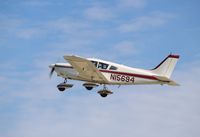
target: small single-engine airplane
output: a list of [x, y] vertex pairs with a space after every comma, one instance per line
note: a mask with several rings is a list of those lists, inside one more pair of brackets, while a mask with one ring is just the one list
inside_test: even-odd
[[73, 84], [69, 84], [67, 83], [67, 79], [77, 80], [86, 82], [82, 85], [88, 90], [92, 90], [95, 86], [96, 87], [100, 85], [103, 85], [103, 89], [97, 92], [103, 97], [105, 97], [108, 95], [114, 93], [112, 92], [106, 88], [106, 85], [131, 85], [154, 84], [158, 84], [162, 85], [165, 84], [173, 86], [177, 86], [180, 84], [178, 84], [174, 81], [170, 79], [170, 77], [179, 58], [179, 55], [174, 55], [170, 54], [157, 66], [153, 69], [149, 70], [134, 68], [119, 64], [111, 62], [93, 58], [83, 58], [78, 56], [70, 55], [64, 56], [64, 59], [70, 63], [59, 63], [51, 64], [49, 67], [51, 68], [50, 77], [51, 77], [54, 71], [58, 74], [56, 75], [64, 78], [64, 82], [57, 85], [58, 90], [60, 91], [64, 91], [65, 89], [73, 87]]

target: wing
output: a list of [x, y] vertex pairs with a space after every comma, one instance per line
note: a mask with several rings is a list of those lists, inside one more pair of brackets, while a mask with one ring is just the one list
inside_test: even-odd
[[109, 82], [107, 80], [102, 74], [93, 64], [93, 63], [88, 60], [87, 59], [75, 56], [64, 56], [64, 59], [68, 61], [72, 66], [79, 74], [79, 76], [89, 81], [92, 81], [100, 83], [105, 83]]

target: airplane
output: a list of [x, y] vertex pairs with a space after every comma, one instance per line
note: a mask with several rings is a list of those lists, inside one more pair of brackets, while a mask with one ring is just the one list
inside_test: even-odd
[[84, 58], [79, 56], [71, 55], [67, 55], [62, 57], [69, 63], [56, 63], [49, 66], [51, 69], [50, 74], [50, 78], [54, 72], [54, 70], [57, 74], [57, 76], [64, 78], [64, 82], [57, 85], [58, 91], [64, 91], [65, 89], [72, 88], [73, 84], [66, 83], [68, 79], [82, 81], [86, 82], [82, 85], [88, 90], [91, 90], [99, 85], [103, 85], [103, 89], [97, 92], [102, 96], [100, 97], [105, 97], [113, 93], [113, 92], [107, 89], [106, 85], [138, 85], [157, 84], [164, 85], [164, 84], [172, 86], [179, 86], [179, 84], [172, 80], [170, 78], [173, 71], [179, 58], [179, 55], [170, 54], [158, 65], [153, 69], [148, 70], [135, 68], [99, 59], [93, 58]]

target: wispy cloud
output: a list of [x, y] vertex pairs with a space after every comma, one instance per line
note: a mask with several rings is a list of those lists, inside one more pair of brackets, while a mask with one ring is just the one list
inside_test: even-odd
[[28, 39], [29, 39], [41, 36], [43, 32], [41, 29], [35, 28], [28, 28], [26, 29], [21, 29], [16, 32], [16, 34], [19, 38]]
[[118, 30], [121, 32], [133, 32], [147, 30], [153, 28], [159, 27], [164, 25], [171, 19], [175, 16], [174, 15], [166, 13], [159, 12], [155, 12], [153, 13], [152, 13], [148, 15], [139, 17], [131, 20], [129, 23], [125, 23], [120, 26], [119, 26]]
[[20, 26], [23, 22], [23, 20], [15, 18], [8, 18], [4, 15], [1, 15], [0, 18], [1, 22], [0, 23], [0, 28], [1, 30], [5, 30], [5, 31], [9, 29], [10, 28], [14, 28]]
[[26, 6], [39, 7], [49, 6], [54, 4], [58, 4], [59, 2], [58, 3], [51, 1], [44, 1], [34, 0], [30, 0], [28, 1], [24, 1], [20, 4], [23, 6]]
[[15, 34], [16, 29], [21, 26], [24, 22], [24, 20], [22, 19], [16, 18], [15, 16], [11, 16], [11, 18], [9, 15], [5, 14], [0, 14], [0, 21], [1, 19], [0, 24], [0, 34], [3, 39], [6, 39], [9, 35], [13, 35], [14, 32]]
[[88, 19], [102, 21], [107, 20], [113, 18], [114, 15], [113, 14], [111, 10], [107, 8], [95, 6], [93, 7], [89, 7], [91, 8], [86, 9], [84, 13], [85, 13], [85, 15]]
[[122, 54], [123, 56], [132, 55], [133, 55], [138, 52], [134, 44], [132, 43], [134, 42], [127, 41], [123, 41], [115, 45], [114, 46], [114, 50], [117, 50], [115, 51], [119, 54], [117, 55]]
[[53, 31], [57, 31], [56, 30], [60, 32], [69, 33], [73, 33], [81, 30], [86, 29], [89, 27], [89, 24], [86, 22], [82, 20], [81, 22], [78, 20], [74, 20], [66, 18], [61, 18], [51, 21], [46, 22], [45, 26], [46, 25], [47, 25], [47, 29], [49, 29]]
[[12, 16], [7, 18], [6, 19], [4, 15], [4, 17], [0, 17], [2, 21], [0, 24], [1, 35], [5, 37], [3, 38], [6, 38], [10, 36], [24, 39], [28, 39], [35, 38], [41, 36], [45, 32], [42, 25], [40, 24], [33, 24], [30, 22], [24, 19], [19, 18]]
[[69, 37], [73, 37], [75, 35], [79, 35], [85, 33], [85, 35], [88, 31], [90, 27], [90, 25], [87, 21], [81, 20], [74, 20], [67, 18], [59, 18], [54, 20], [40, 21], [34, 23], [33, 24], [31, 20], [27, 20], [13, 17], [8, 18], [10, 19], [1, 19], [3, 20], [0, 24], [0, 29], [2, 30], [1, 35], [5, 35], [3, 36], [10, 35], [18, 38], [27, 39], [31, 39], [35, 38], [44, 37], [50, 34], [57, 36], [61, 36], [70, 34], [71, 36]]
[[143, 8], [146, 4], [146, 0], [119, 0], [119, 5], [120, 7], [129, 8]]

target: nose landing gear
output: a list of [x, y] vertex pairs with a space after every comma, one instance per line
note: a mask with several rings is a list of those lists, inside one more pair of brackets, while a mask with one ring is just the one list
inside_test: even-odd
[[58, 90], [62, 92], [66, 89], [74, 87], [73, 86], [73, 84], [67, 84], [67, 79], [65, 79], [64, 82], [57, 85]]

